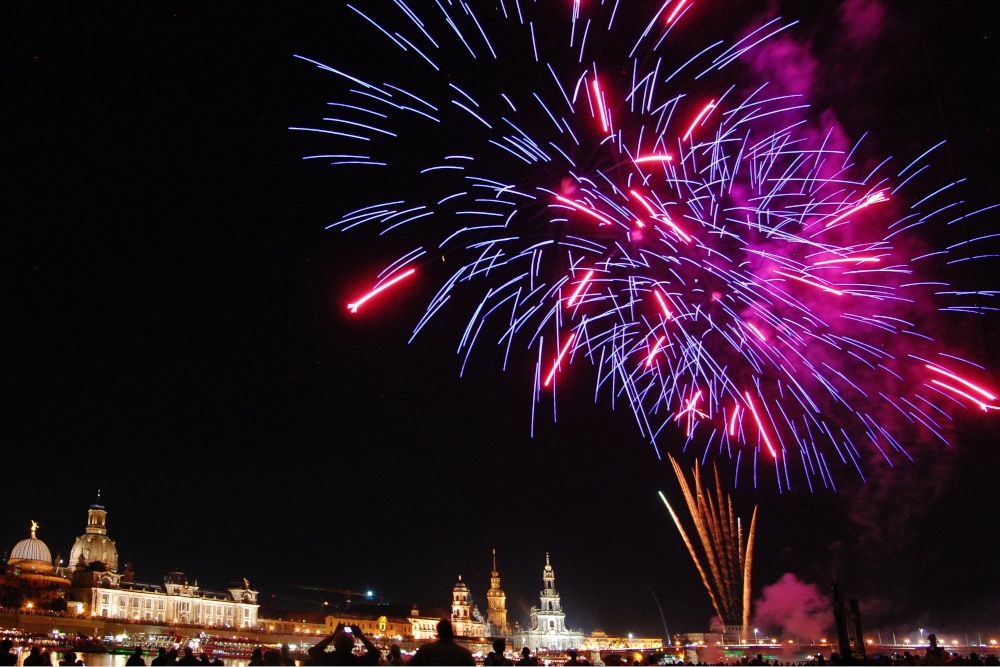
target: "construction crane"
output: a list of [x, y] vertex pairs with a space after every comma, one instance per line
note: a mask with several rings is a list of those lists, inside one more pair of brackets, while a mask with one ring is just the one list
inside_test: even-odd
[[[352, 596], [362, 597], [367, 600], [373, 599], [374, 595], [374, 591], [370, 590], [366, 591], [357, 591], [345, 589], [299, 585], [291, 585], [290, 587], [304, 590], [308, 590], [339, 594], [345, 596], [345, 603], [348, 608], [350, 606]], [[323, 604], [326, 605], [325, 601]]]

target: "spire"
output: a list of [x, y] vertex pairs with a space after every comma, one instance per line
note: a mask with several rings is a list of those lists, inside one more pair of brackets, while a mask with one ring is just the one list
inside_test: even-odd
[[94, 501], [91, 503], [90, 508], [95, 509], [105, 509], [101, 497], [101, 491], [99, 488], [97, 491], [97, 495]]
[[39, 523], [38, 525], [33, 519], [31, 522], [31, 539], [36, 539], [36, 531], [39, 527]]
[[496, 564], [496, 552], [495, 547], [493, 550], [492, 548], [493, 562], [493, 571], [497, 571]]

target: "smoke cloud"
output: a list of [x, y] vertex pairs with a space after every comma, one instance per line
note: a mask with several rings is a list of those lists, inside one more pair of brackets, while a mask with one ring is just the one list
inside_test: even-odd
[[833, 616], [830, 600], [816, 585], [800, 581], [794, 573], [786, 573], [774, 584], [764, 587], [761, 597], [755, 602], [753, 624], [767, 635], [779, 637], [798, 637], [800, 641], [817, 641], [825, 636], [833, 625]]

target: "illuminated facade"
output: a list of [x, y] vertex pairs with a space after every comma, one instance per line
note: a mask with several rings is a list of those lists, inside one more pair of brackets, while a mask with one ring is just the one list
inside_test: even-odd
[[18, 542], [11, 551], [10, 556], [0, 577], [0, 602], [5, 606], [16, 607], [65, 609], [57, 604], [53, 606], [56, 601], [61, 601], [70, 585], [67, 569], [54, 562], [48, 547], [36, 534], [39, 525], [32, 520], [29, 537]]
[[453, 596], [451, 620], [455, 635], [461, 637], [484, 637], [486, 632], [486, 623], [478, 609], [471, 601], [471, 593], [459, 574], [459, 579], [453, 589]]
[[68, 596], [80, 612], [96, 617], [223, 627], [258, 627], [257, 591], [252, 590], [245, 578], [242, 586], [231, 587], [223, 591], [201, 590], [196, 581], [191, 585], [183, 573], [173, 572], [165, 576], [163, 585], [134, 582], [131, 566], [127, 564], [124, 572], [118, 572], [118, 554], [115, 542], [108, 537], [106, 523], [107, 513], [98, 493], [97, 499], [90, 505], [85, 533], [77, 538], [70, 553], [74, 568]]
[[[92, 586], [77, 588], [76, 576], [71, 594], [75, 600], [84, 604], [84, 612], [98, 617], [223, 627], [258, 627], [256, 593], [250, 586], [229, 588], [225, 591], [209, 591], [190, 584], [182, 573], [175, 572], [166, 575], [163, 585], [121, 581], [117, 586]], [[94, 571], [99, 576], [103, 573]]]
[[565, 613], [562, 609], [560, 597], [554, 586], [554, 571], [549, 561], [549, 554], [546, 552], [546, 564], [543, 571], [543, 589], [540, 594], [540, 607], [531, 608], [531, 628], [514, 633], [514, 645], [524, 645], [533, 650], [545, 649], [550, 650], [580, 649], [584, 642], [583, 631], [567, 629], [565, 625]]
[[109, 573], [109, 579], [118, 572], [118, 554], [115, 542], [107, 536], [106, 519], [107, 514], [98, 490], [97, 497], [88, 510], [88, 519], [85, 533], [76, 539], [70, 553], [69, 566], [79, 568], [81, 564], [85, 568], [95, 562], [101, 562], [106, 566], [105, 571]]
[[664, 646], [664, 640], [657, 638], [621, 637], [611, 636], [600, 630], [594, 630], [590, 635], [584, 639], [582, 647], [584, 651], [617, 651], [624, 650], [647, 651], [661, 651]]
[[496, 565], [496, 552], [494, 548], [493, 553], [493, 569], [491, 573], [491, 588], [486, 592], [487, 602], [487, 632], [490, 637], [504, 637], [509, 636], [510, 632], [507, 622], [506, 595], [500, 587], [500, 577]]

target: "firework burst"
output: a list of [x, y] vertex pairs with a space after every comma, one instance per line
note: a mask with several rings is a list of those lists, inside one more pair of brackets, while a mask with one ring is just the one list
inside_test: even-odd
[[660, 496], [672, 518], [699, 573], [717, 614], [724, 626], [740, 625], [741, 639], [745, 642], [751, 608], [751, 577], [757, 510], [755, 506], [745, 542], [741, 520], [734, 514], [731, 498], [723, 493], [717, 467], [714, 471], [715, 493], [704, 488], [697, 460], [693, 472], [694, 490], [673, 456], [667, 455], [679, 483], [702, 550], [700, 557], [677, 515], [661, 491]]
[[669, 0], [643, 16], [618, 3], [443, 0], [415, 7], [398, 0], [347, 6], [372, 48], [360, 72], [303, 57], [333, 76], [333, 98], [321, 123], [292, 130], [320, 133], [337, 149], [308, 157], [365, 175], [370, 199], [329, 226], [345, 232], [363, 226], [412, 245], [383, 263], [369, 290], [350, 299], [347, 308], [360, 316], [418, 280], [439, 285], [413, 335], [450, 304], [475, 304], [457, 344], [463, 371], [477, 342], [492, 338], [504, 352], [504, 368], [527, 349], [534, 366], [533, 407], [562, 387], [579, 387], [582, 360], [595, 367], [597, 394], [628, 404], [642, 433], [658, 449], [666, 431], [704, 454], [726, 455], [757, 481], [759, 463], [773, 467], [779, 490], [792, 487], [792, 468], [803, 471], [806, 482], [835, 488], [832, 461], [858, 469], [871, 453], [891, 459], [907, 455], [907, 443], [932, 437], [947, 443], [947, 426], [955, 412], [996, 410], [997, 396], [981, 382], [986, 370], [935, 339], [942, 313], [979, 313], [993, 292], [955, 290], [934, 277], [937, 267], [972, 257], [976, 239], [938, 251], [926, 249], [919, 235], [927, 225], [945, 225], [970, 216], [957, 206], [951, 185], [911, 198], [932, 150], [900, 168], [859, 169], [854, 146], [835, 128], [820, 129], [804, 97], [778, 91], [766, 82], [732, 83], [747, 78], [747, 58], [794, 25], [775, 19], [762, 22], [730, 42], [716, 41], [692, 52], [674, 48], [707, 20], [692, 1]]

